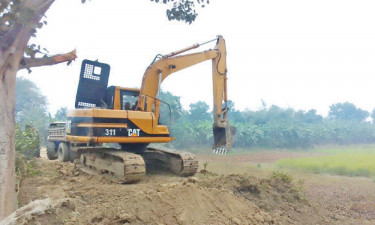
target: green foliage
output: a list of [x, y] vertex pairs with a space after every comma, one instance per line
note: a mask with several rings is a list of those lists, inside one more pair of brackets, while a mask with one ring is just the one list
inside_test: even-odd
[[[364, 113], [359, 109], [354, 106], [356, 115], [346, 113], [343, 115], [352, 115], [348, 117], [353, 119], [338, 119], [332, 120], [318, 115], [316, 110], [312, 109], [308, 111], [296, 111], [291, 108], [284, 109], [274, 105], [268, 108], [264, 107], [257, 111], [242, 111], [236, 110], [232, 101], [228, 101], [227, 105], [229, 108], [229, 118], [232, 125], [236, 127], [236, 131], [235, 140], [232, 146], [245, 149], [253, 147], [268, 148], [308, 148], [316, 145], [337, 144], [343, 145], [354, 144], [375, 143], [375, 125], [362, 121], [367, 112]], [[171, 101], [172, 111], [179, 112], [172, 124], [171, 134], [176, 138], [171, 144], [176, 148], [197, 147], [203, 147], [208, 148], [212, 146], [213, 140], [212, 126], [213, 122], [212, 116], [208, 112], [208, 105], [204, 102], [191, 103], [189, 111], [184, 111], [179, 102], [179, 98], [169, 93], [166, 101]]]
[[15, 146], [16, 152], [21, 154], [24, 155], [25, 159], [28, 160], [32, 158], [33, 157], [38, 157], [39, 155], [39, 134], [37, 129], [30, 124], [27, 124], [23, 130], [20, 126], [20, 125], [16, 124], [15, 141]]
[[16, 121], [20, 127], [24, 127], [31, 122], [35, 128], [39, 131], [41, 140], [40, 138], [41, 143], [45, 143], [46, 138], [49, 124], [51, 120], [47, 113], [47, 101], [46, 97], [42, 95], [36, 85], [31, 81], [27, 79], [21, 77], [17, 77], [16, 82], [16, 98], [15, 115]]
[[344, 149], [325, 149], [320, 151], [330, 155], [322, 156], [288, 159], [284, 159], [280, 160], [276, 163], [278, 167], [296, 170], [296, 169], [308, 172], [315, 173], [328, 173], [340, 175], [357, 176], [365, 176], [369, 177], [375, 175], [375, 148], [373, 147], [370, 149], [350, 148]]
[[203, 121], [212, 119], [211, 113], [208, 112], [209, 108], [209, 106], [206, 102], [200, 101], [198, 101], [198, 102], [190, 104], [189, 107], [190, 107], [189, 112], [188, 118], [190, 122]]
[[207, 170], [208, 164], [208, 162], [206, 162], [203, 164], [204, 168], [203, 170]]
[[229, 110], [228, 119], [229, 117], [230, 122], [235, 123], [242, 123], [244, 120], [244, 116], [242, 112], [238, 110], [235, 109], [235, 103], [233, 101], [229, 100], [227, 102], [227, 106]]
[[192, 123], [186, 121], [176, 124], [173, 128], [171, 133], [176, 139], [172, 143], [173, 146], [177, 148], [186, 148], [186, 146], [194, 147], [195, 146], [209, 146], [213, 144], [212, 121], [199, 121]]
[[281, 121], [277, 122], [269, 122], [262, 125], [255, 125], [250, 123], [234, 124], [237, 129], [236, 138], [234, 146], [241, 147], [250, 147], [254, 146], [278, 148], [303, 148], [310, 147], [314, 145], [333, 144], [373, 143], [375, 142], [375, 127], [369, 123], [347, 122], [342, 121], [334, 122], [329, 121], [317, 123], [307, 123], [295, 121], [285, 122], [287, 121]]
[[173, 124], [182, 116], [184, 112], [182, 108], [182, 106], [180, 102], [180, 97], [176, 96], [175, 96], [169, 92], [166, 92], [162, 91], [161, 90], [159, 98], [164, 102], [161, 102], [160, 107], [160, 123], [166, 125], [170, 126], [170, 122]]
[[194, 1], [188, 0], [161, 0], [163, 1], [156, 0], [152, 0], [150, 1], [155, 1], [157, 3], [161, 3], [165, 4], [170, 5], [170, 7], [166, 12], [167, 16], [169, 20], [173, 20], [182, 21], [190, 24], [195, 21], [195, 20], [198, 15], [198, 14], [195, 9], [196, 7], [196, 3], [202, 7], [203, 9], [207, 3], [208, 4], [209, 4], [209, 0], [192, 0]]
[[16, 172], [17, 176], [25, 177], [26, 176], [34, 176], [40, 174], [40, 171], [36, 169], [37, 167], [36, 161], [34, 159], [28, 160], [26, 160], [25, 156], [17, 152], [16, 153]]
[[16, 174], [16, 191], [18, 192], [21, 185], [21, 182], [24, 177], [28, 177], [38, 175], [40, 174], [40, 172], [37, 168], [37, 165], [34, 159], [32, 159], [26, 160], [26, 156], [18, 152], [16, 152], [15, 170]]
[[284, 182], [284, 183], [288, 183], [288, 184], [292, 183], [293, 179], [293, 177], [289, 174], [286, 173], [282, 171], [273, 171], [271, 175], [271, 179], [276, 180], [280, 180]]
[[372, 110], [370, 117], [371, 115], [372, 123], [375, 124], [375, 109], [374, 107], [373, 112]]
[[47, 108], [47, 102], [46, 97], [41, 94], [39, 89], [37, 87], [33, 82], [25, 78], [21, 77], [17, 77], [16, 80], [16, 106], [15, 110], [16, 118], [18, 121], [22, 121], [24, 116], [25, 115], [21, 115], [24, 114], [32, 108], [37, 108], [44, 113], [46, 112]]
[[300, 110], [299, 111], [295, 113], [296, 120], [306, 123], [310, 123], [308, 124], [315, 123], [321, 123], [323, 121], [323, 117], [319, 115], [315, 114], [318, 112], [314, 109], [312, 109], [307, 112]]
[[177, 2], [174, 3], [172, 8], [171, 9], [167, 9], [166, 13], [167, 13], [168, 20], [171, 20], [184, 21], [190, 24], [196, 19], [197, 15], [198, 15], [194, 9], [194, 2], [192, 1], [186, 0], [185, 2], [181, 1]]
[[32, 126], [32, 123], [26, 125], [23, 130], [20, 125], [16, 123], [15, 136], [15, 140], [16, 160], [15, 164], [16, 176], [16, 184], [19, 189], [22, 178], [28, 176], [32, 176], [37, 174], [40, 172], [36, 169], [36, 165], [33, 157], [39, 157], [40, 154], [39, 149], [39, 137], [38, 130]]
[[368, 118], [369, 114], [368, 112], [356, 107], [354, 104], [347, 102], [343, 103], [339, 103], [331, 105], [330, 108], [329, 115], [328, 115], [331, 120], [335, 121], [339, 120], [354, 121], [363, 121]]
[[[15, 0], [0, 0], [0, 13], [1, 17], [0, 22], [0, 34], [2, 38], [1, 44], [4, 49], [10, 45], [17, 30], [26, 25], [35, 19], [38, 14], [38, 10], [31, 7], [25, 7], [23, 1]], [[38, 45], [30, 43], [25, 46], [25, 55], [31, 58], [35, 58], [35, 54], [40, 54], [43, 56], [47, 56], [48, 50]], [[47, 24], [48, 21], [42, 20], [36, 22], [30, 32], [30, 37], [36, 37], [37, 31]], [[28, 72], [31, 72], [30, 68]]]
[[60, 107], [57, 111], [54, 117], [54, 121], [62, 121], [62, 122], [66, 121], [67, 111], [68, 111], [67, 107]]

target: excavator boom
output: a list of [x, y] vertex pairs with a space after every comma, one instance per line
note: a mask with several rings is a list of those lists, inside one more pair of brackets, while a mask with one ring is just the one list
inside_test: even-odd
[[215, 153], [225, 153], [231, 146], [234, 132], [234, 128], [230, 126], [228, 119], [228, 109], [226, 104], [227, 100], [227, 78], [226, 55], [226, 50], [225, 41], [222, 36], [218, 36], [215, 49], [196, 53], [181, 55], [180, 54], [192, 49], [198, 48], [201, 45], [197, 44], [192, 46], [178, 51], [167, 54], [160, 59], [152, 63], [147, 69], [143, 77], [137, 108], [141, 111], [151, 112], [155, 109], [156, 118], [158, 118], [158, 112], [159, 104], [158, 95], [161, 83], [171, 74], [194, 65], [208, 60], [212, 60], [213, 101], [213, 110], [214, 122], [213, 126], [214, 142], [213, 146]]

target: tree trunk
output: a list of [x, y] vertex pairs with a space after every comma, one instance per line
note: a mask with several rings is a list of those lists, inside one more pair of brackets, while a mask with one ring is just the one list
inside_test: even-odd
[[0, 221], [17, 209], [17, 198], [15, 188], [16, 179], [15, 172], [15, 88], [16, 74], [24, 54], [24, 50], [31, 36], [33, 30], [37, 25], [45, 13], [55, 0], [24, 0], [15, 4], [19, 4], [19, 6], [26, 10], [33, 11], [34, 13], [33, 17], [26, 21], [22, 24], [16, 23], [10, 26], [9, 30], [4, 33], [0, 41], [0, 127]]
[[[15, 88], [16, 72], [15, 68], [7, 67], [4, 74], [0, 76], [0, 147], [0, 221], [17, 209], [17, 200], [15, 186], [16, 179], [15, 172], [15, 114], [14, 116], [15, 108]], [[5, 64], [0, 62], [3, 66]]]
[[16, 178], [15, 173], [15, 94], [15, 88], [16, 74], [19, 68], [20, 62], [23, 57], [25, 47], [30, 37], [30, 30], [31, 25], [21, 28], [13, 42], [9, 47], [0, 52], [0, 221], [17, 209], [17, 197], [15, 189]]

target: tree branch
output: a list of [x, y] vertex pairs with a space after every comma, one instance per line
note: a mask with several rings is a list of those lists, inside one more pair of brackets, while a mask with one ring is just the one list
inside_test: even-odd
[[[11, 26], [8, 31], [5, 32], [0, 40], [0, 44], [3, 51], [4, 51], [12, 45], [16, 40], [21, 30], [26, 28], [29, 29], [27, 32], [31, 32], [31, 28], [32, 29], [36, 27], [36, 25], [41, 19], [45, 13], [53, 3], [56, 0], [41, 0], [37, 1], [33, 0], [27, 0], [24, 2], [18, 4], [23, 4], [22, 7], [25, 8], [36, 11], [33, 17], [33, 18], [29, 20], [27, 24], [22, 24], [16, 21], [16, 23]], [[30, 38], [31, 34], [31, 33], [26, 36], [28, 36], [28, 37], [25, 44], [27, 43]]]
[[73, 51], [63, 54], [61, 54], [49, 57], [37, 58], [23, 58], [21, 61], [19, 68], [19, 70], [27, 68], [44, 66], [51, 65], [53, 65], [65, 62], [69, 62], [76, 59], [77, 58], [76, 51], [77, 50], [73, 50]]
[[[32, 34], [33, 29], [34, 29], [45, 13], [55, 0], [22, 0], [20, 7], [24, 9], [29, 9], [34, 11], [33, 18], [24, 24], [21, 24], [17, 22], [11, 26], [9, 30], [1, 37], [0, 42], [0, 61], [3, 62], [3, 60], [9, 60], [0, 64], [0, 77], [4, 78], [6, 76], [5, 72], [7, 68], [10, 68], [17, 71], [18, 70], [23, 57], [25, 48]], [[25, 66], [26, 64], [27, 58], [24, 62]], [[50, 63], [49, 65], [57, 64], [55, 63]], [[19, 12], [17, 10], [13, 13]]]

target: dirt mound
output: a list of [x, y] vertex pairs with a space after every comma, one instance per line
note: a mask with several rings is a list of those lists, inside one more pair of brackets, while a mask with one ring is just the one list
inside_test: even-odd
[[[115, 183], [111, 176], [105, 175], [89, 175], [79, 170], [71, 163], [61, 163], [57, 161], [49, 161], [43, 158], [37, 160], [38, 172], [35, 176], [23, 180], [20, 188], [19, 199], [21, 206], [26, 205], [34, 200], [50, 198], [52, 203], [45, 213], [31, 214], [24, 220], [25, 224], [149, 224], [373, 224], [373, 220], [366, 220], [359, 218], [352, 218], [345, 214], [338, 214], [317, 203], [322, 202], [304, 198], [303, 181], [295, 180], [287, 174], [280, 172], [276, 172], [260, 177], [254, 177], [244, 174], [220, 175], [205, 170], [192, 178], [183, 178], [167, 173], [159, 173], [147, 174], [145, 178], [137, 184], [123, 185]], [[319, 199], [330, 195], [319, 195], [320, 191], [313, 199]], [[342, 203], [333, 197], [326, 200]]]
[[184, 178], [173, 176], [169, 174], [153, 174], [138, 184], [124, 185], [113, 183], [110, 177], [84, 174], [75, 169], [73, 164], [54, 161], [48, 161], [41, 159], [39, 162], [41, 174], [24, 180], [21, 187], [20, 198], [22, 204], [26, 204], [33, 200], [49, 197], [54, 201], [60, 201], [66, 199], [62, 204], [54, 204], [57, 206], [50, 209], [48, 213], [43, 215], [35, 215], [30, 219], [29, 224], [83, 224], [122, 224], [126, 223], [137, 224], [263, 224], [278, 223], [269, 214], [260, 209], [251, 202], [235, 194], [228, 189], [204, 186], [197, 178]]
[[[262, 179], [257, 178], [244, 174], [235, 174], [224, 176], [215, 176], [210, 174], [208, 178], [203, 179], [201, 178], [199, 184], [205, 187], [215, 187], [215, 188], [231, 190], [236, 195], [248, 200], [266, 212], [273, 220], [278, 221], [283, 224], [329, 224], [340, 223], [340, 221], [330, 218], [326, 211], [320, 209], [312, 206], [309, 203], [304, 197], [303, 191], [302, 189], [303, 181], [294, 181], [292, 177], [285, 173], [281, 172], [273, 172], [269, 177]], [[205, 174], [201, 175], [202, 176], [206, 176]]]

